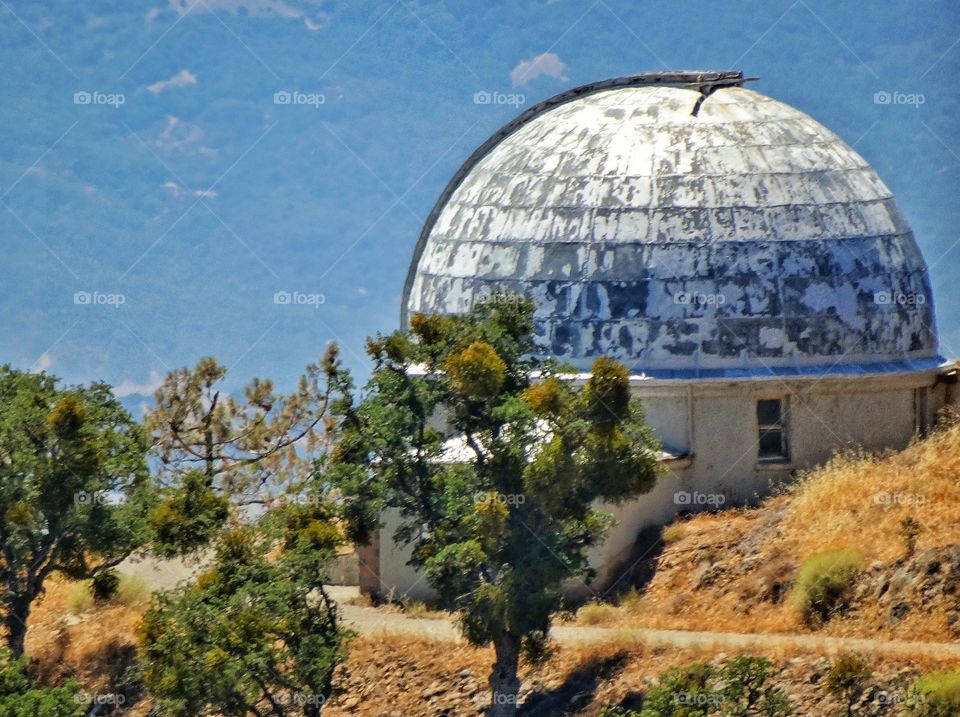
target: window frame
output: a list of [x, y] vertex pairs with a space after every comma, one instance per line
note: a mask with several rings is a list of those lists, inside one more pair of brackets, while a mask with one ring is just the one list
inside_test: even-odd
[[[757, 462], [761, 464], [789, 464], [791, 460], [790, 455], [790, 443], [788, 437], [788, 427], [789, 405], [786, 395], [778, 396], [762, 396], [756, 398], [755, 410], [757, 445]], [[778, 406], [777, 422], [767, 423], [761, 423], [761, 406], [762, 402], [776, 402]], [[780, 447], [778, 453], [764, 453], [763, 444], [764, 435], [778, 431], [780, 437], [779, 441]]]

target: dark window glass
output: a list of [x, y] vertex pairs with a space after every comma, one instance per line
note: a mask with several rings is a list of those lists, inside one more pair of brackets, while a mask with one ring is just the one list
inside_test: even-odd
[[779, 399], [765, 399], [757, 401], [757, 415], [759, 434], [758, 442], [759, 446], [758, 454], [760, 459], [768, 459], [781, 460], [787, 458], [787, 450], [785, 438], [783, 415], [783, 402]]
[[766, 431], [761, 431], [759, 439], [759, 455], [761, 458], [768, 457], [783, 457], [784, 455], [782, 436], [782, 431], [778, 430], [768, 430]]
[[777, 399], [770, 399], [766, 400], [758, 400], [757, 407], [758, 424], [761, 426], [779, 426], [781, 423], [781, 400]]

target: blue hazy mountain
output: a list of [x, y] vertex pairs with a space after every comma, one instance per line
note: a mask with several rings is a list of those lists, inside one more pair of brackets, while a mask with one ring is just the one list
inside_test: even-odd
[[108, 380], [135, 405], [165, 371], [214, 353], [243, 381], [257, 373], [286, 385], [334, 339], [343, 345], [345, 359], [362, 377], [364, 337], [397, 327], [402, 282], [422, 223], [449, 177], [476, 146], [525, 107], [571, 86], [614, 76], [658, 69], [739, 69], [762, 78], [751, 87], [806, 111], [857, 148], [895, 192], [931, 267], [944, 354], [960, 355], [960, 306], [952, 282], [960, 261], [959, 235], [960, 115], [955, 79], [960, 69], [960, 7], [954, 2], [828, 2], [824, 0], [713, 2], [548, 1], [512, 3], [426, 2], [298, 2], [294, 0], [7, 1], [0, 6], [2, 80], [0, 163], [0, 359], [21, 367], [45, 367], [71, 381]]

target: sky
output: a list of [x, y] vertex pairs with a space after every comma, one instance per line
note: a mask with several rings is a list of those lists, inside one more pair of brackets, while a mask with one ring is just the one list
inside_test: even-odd
[[0, 248], [0, 363], [56, 374], [71, 383], [106, 380], [133, 409], [144, 408], [165, 372], [214, 354], [229, 368], [233, 387], [259, 375], [289, 389], [301, 371], [334, 340], [361, 384], [370, 369], [363, 351], [366, 337], [398, 327], [401, 289], [420, 228], [447, 181], [476, 147], [528, 106], [579, 84], [640, 72], [685, 69], [738, 70], [761, 79], [749, 86], [812, 115], [867, 158], [897, 197], [930, 268], [943, 355], [960, 358], [960, 302], [954, 279], [960, 266], [960, 92], [960, 3], [950, 0], [856, 2], [828, 0], [663, 1], [555, 0], [488, 2], [265, 0], [44, 0], [0, 0]]

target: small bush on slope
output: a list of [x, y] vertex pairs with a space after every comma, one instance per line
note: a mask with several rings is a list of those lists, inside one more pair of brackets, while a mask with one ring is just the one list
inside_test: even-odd
[[803, 613], [809, 622], [827, 621], [843, 604], [844, 596], [851, 585], [862, 563], [862, 556], [858, 551], [851, 549], [836, 549], [821, 552], [808, 558], [800, 568], [790, 599], [792, 606]]
[[960, 670], [951, 672], [937, 672], [924, 675], [916, 680], [909, 694], [907, 705], [908, 714], [918, 717], [953, 717], [960, 714]]

